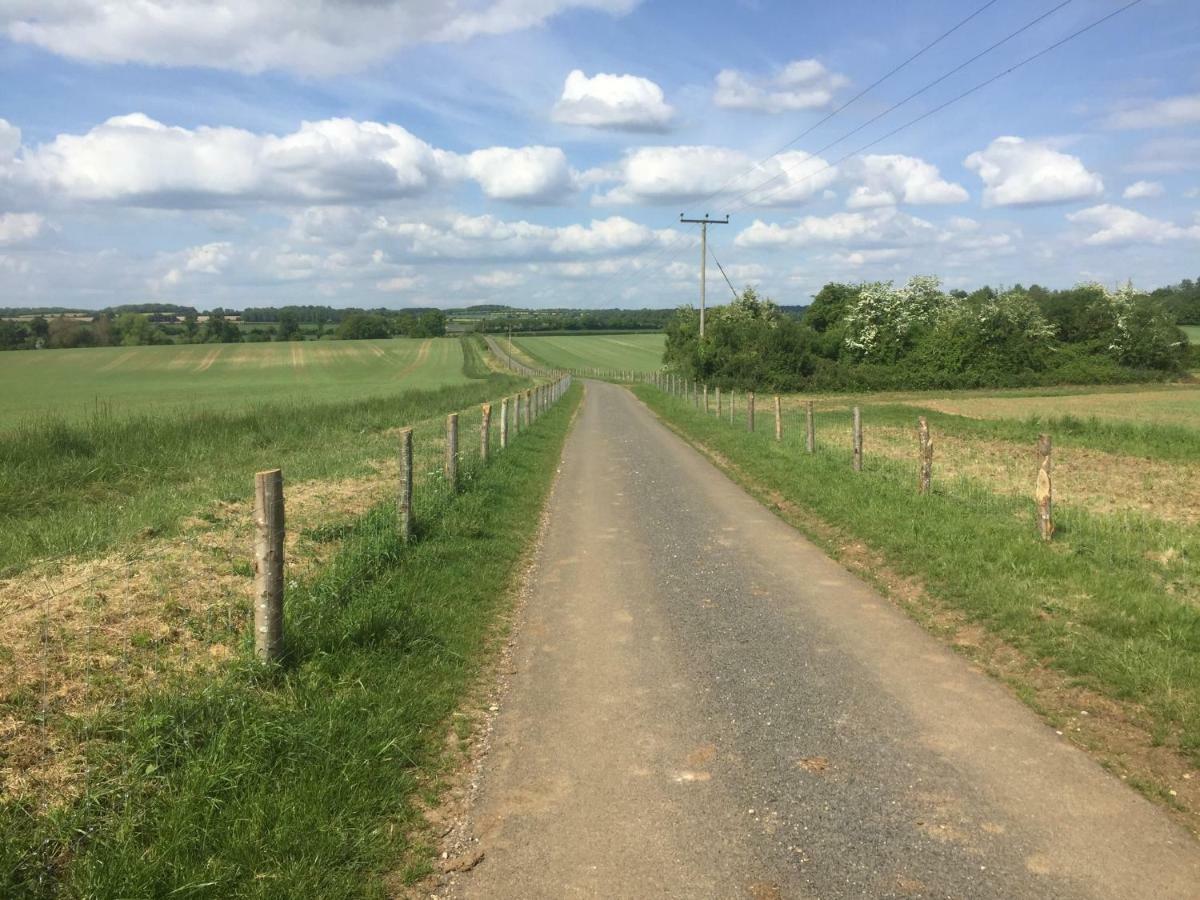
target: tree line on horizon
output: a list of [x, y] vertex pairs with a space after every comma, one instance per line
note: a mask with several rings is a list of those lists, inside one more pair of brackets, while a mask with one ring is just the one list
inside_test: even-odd
[[945, 291], [935, 276], [915, 276], [899, 288], [891, 282], [827, 283], [800, 316], [786, 315], [780, 307], [748, 286], [734, 302], [707, 310], [704, 340], [699, 339], [699, 312], [691, 307], [678, 308], [666, 328], [665, 361], [692, 379], [729, 388], [785, 390], [866, 390], [1007, 387], [1154, 380], [1178, 376], [1197, 363], [1179, 321], [1200, 322], [1200, 283], [1190, 281], [1146, 294], [1129, 285], [1114, 290], [1095, 283], [1054, 291], [1039, 287]]

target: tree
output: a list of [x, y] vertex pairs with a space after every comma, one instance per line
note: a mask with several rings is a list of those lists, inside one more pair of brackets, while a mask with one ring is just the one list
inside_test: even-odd
[[344, 340], [379, 339], [391, 337], [388, 320], [379, 314], [355, 313], [342, 320], [335, 333], [336, 338]]
[[894, 288], [892, 282], [876, 282], [863, 285], [854, 300], [848, 305], [844, 318], [845, 329], [844, 346], [857, 359], [876, 363], [895, 363], [915, 344], [922, 332], [932, 326], [939, 316], [961, 304], [961, 300], [941, 292], [939, 279], [933, 276], [913, 276], [903, 288]]
[[444, 312], [435, 309], [423, 312], [418, 316], [415, 324], [410, 333], [414, 337], [440, 337], [446, 334], [446, 318]]
[[290, 311], [281, 312], [276, 330], [276, 340], [281, 341], [302, 340], [303, 337], [298, 316], [294, 312]]

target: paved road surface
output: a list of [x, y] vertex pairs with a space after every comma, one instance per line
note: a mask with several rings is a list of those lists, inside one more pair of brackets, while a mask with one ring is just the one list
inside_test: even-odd
[[736, 487], [620, 388], [589, 382], [585, 404], [567, 446], [517, 643], [512, 691], [505, 698], [470, 825], [486, 855], [474, 870], [459, 876], [452, 895], [475, 898], [799, 898], [884, 897], [969, 898], [1200, 898], [1200, 844], [1054, 733], [996, 683], [979, 674]]

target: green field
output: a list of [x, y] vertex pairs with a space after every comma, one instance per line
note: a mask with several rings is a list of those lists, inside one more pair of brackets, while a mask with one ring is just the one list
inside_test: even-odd
[[640, 334], [543, 336], [527, 336], [515, 337], [513, 342], [529, 355], [556, 369], [581, 370], [594, 367], [617, 370], [652, 371], [661, 368], [665, 336], [661, 333], [644, 333]]
[[1183, 325], [1181, 327], [1188, 336], [1189, 340], [1192, 344], [1200, 344], [1200, 325]]
[[240, 409], [267, 401], [302, 400], [309, 402], [328, 402], [384, 396], [403, 391], [466, 384], [461, 344], [458, 338], [394, 340], [148, 346], [12, 352], [0, 354], [0, 429], [49, 412], [68, 419], [83, 419], [102, 406], [117, 414], [194, 409]]

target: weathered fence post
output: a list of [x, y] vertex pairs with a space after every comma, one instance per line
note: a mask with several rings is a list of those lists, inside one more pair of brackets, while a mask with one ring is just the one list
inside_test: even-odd
[[920, 454], [920, 466], [919, 493], [923, 495], [930, 491], [931, 483], [933, 452], [933, 443], [926, 417], [920, 416], [918, 420], [918, 431]]
[[782, 426], [781, 403], [779, 395], [774, 395], [774, 402], [775, 426], [775, 437], [776, 441], [782, 441]]
[[524, 424], [527, 428], [532, 424], [532, 390], [527, 390], [525, 393], [525, 407]]
[[500, 423], [500, 443], [501, 449], [506, 449], [508, 445], [509, 413], [509, 405], [508, 398], [502, 399]]
[[397, 506], [398, 510], [400, 536], [403, 543], [408, 543], [412, 540], [413, 522], [412, 494], [413, 490], [413, 433], [411, 428], [403, 428], [400, 433], [399, 464], [399, 489]]
[[863, 453], [862, 432], [860, 408], [856, 405], [853, 409], [853, 434], [852, 438], [853, 448], [853, 470], [857, 472], [862, 471], [862, 457]]
[[489, 458], [490, 442], [491, 404], [485, 402], [482, 406], [482, 415], [480, 439], [480, 454], [481, 462], [486, 464]]
[[755, 393], [751, 391], [747, 393], [747, 430], [751, 432], [755, 431]]
[[710, 412], [709, 401], [709, 389], [706, 383], [703, 388], [703, 409], [706, 416]]
[[716, 414], [719, 419], [722, 414], [722, 398], [720, 386], [716, 386]]
[[806, 451], [811, 454], [815, 452], [815, 432], [814, 409], [814, 404], [812, 400], [806, 402]]
[[1052, 449], [1051, 436], [1047, 434], [1039, 434], [1038, 451], [1040, 459], [1036, 490], [1039, 530], [1042, 539], [1047, 542], [1052, 538], [1054, 531], [1052, 508], [1052, 502], [1051, 453]]
[[260, 660], [268, 663], [276, 661], [282, 656], [284, 639], [283, 628], [285, 515], [282, 472], [278, 469], [255, 473], [255, 488], [254, 519], [255, 524], [254, 603], [255, 652]]
[[446, 448], [444, 470], [445, 477], [451, 491], [457, 490], [458, 460], [458, 413], [451, 413], [447, 415], [446, 426]]
[[735, 421], [736, 391], [731, 389], [729, 399], [729, 421], [732, 426]]

